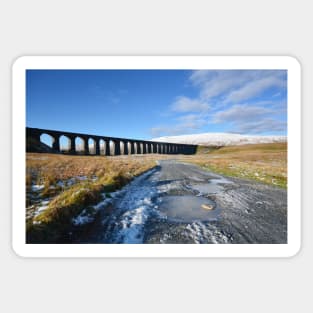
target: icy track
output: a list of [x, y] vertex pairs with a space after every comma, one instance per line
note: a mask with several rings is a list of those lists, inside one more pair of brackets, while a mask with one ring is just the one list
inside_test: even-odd
[[[287, 243], [287, 195], [286, 190], [254, 182], [237, 179], [230, 179], [205, 171], [194, 165], [177, 162], [173, 160], [164, 160], [154, 169], [138, 177], [120, 191], [113, 193], [109, 209], [103, 216], [102, 223], [91, 236], [96, 239], [85, 240], [88, 242], [138, 244], [142, 243], [157, 244], [163, 243], [178, 244], [184, 243], [195, 244], [264, 243]], [[212, 206], [214, 210], [204, 210], [207, 206]]]
[[157, 171], [154, 169], [149, 171], [137, 178], [127, 186], [122, 189], [115, 197], [114, 210], [109, 220], [109, 232], [105, 234], [103, 240], [112, 243], [143, 243], [144, 227], [148, 218], [152, 213], [156, 213], [154, 209], [153, 198], [155, 198], [157, 194], [157, 190], [154, 184], [146, 180], [150, 176]]

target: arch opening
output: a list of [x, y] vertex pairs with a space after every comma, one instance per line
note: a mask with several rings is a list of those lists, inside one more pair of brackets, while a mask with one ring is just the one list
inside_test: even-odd
[[119, 142], [120, 150], [120, 154], [122, 155], [126, 154], [124, 152], [124, 149], [125, 145], [123, 141], [121, 141]]
[[110, 155], [115, 155], [115, 144], [113, 140], [111, 140], [109, 141]]
[[94, 155], [96, 154], [96, 142], [93, 138], [89, 138], [88, 141], [88, 149], [89, 154]]
[[161, 154], [163, 153], [163, 146], [164, 145], [160, 144], [158, 146], [158, 153]]
[[153, 153], [153, 147], [152, 143], [149, 143], [148, 146], [148, 152], [149, 154]]
[[105, 145], [105, 141], [102, 139], [100, 139], [99, 142], [100, 151], [100, 155], [105, 155], [105, 147], [106, 149]]
[[137, 143], [135, 142], [133, 142], [134, 148], [134, 154], [137, 154]]
[[67, 153], [70, 152], [71, 148], [71, 139], [68, 137], [64, 135], [61, 135], [59, 140], [60, 144], [60, 148], [61, 152]]
[[143, 143], [142, 144], [142, 153], [145, 154], [147, 153], [147, 143], [145, 142]]
[[80, 137], [76, 137], [75, 140], [75, 150], [77, 154], [85, 154], [85, 143], [84, 139]]
[[128, 141], [123, 141], [124, 150], [123, 148], [122, 153], [122, 154], [126, 155], [130, 154], [129, 153]]
[[131, 145], [131, 142], [127, 141], [127, 146], [128, 154], [132, 154], [131, 147], [132, 149]]
[[51, 135], [44, 133], [40, 135], [40, 142], [45, 145], [48, 147], [46, 148], [52, 148], [53, 146], [54, 141], [54, 137], [51, 136]]

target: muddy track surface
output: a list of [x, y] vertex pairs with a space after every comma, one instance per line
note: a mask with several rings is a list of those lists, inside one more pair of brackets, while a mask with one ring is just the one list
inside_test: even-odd
[[182, 243], [188, 244], [199, 243], [243, 244], [247, 243], [266, 244], [280, 244], [287, 243], [287, 192], [283, 189], [245, 180], [224, 177], [204, 170], [197, 166], [172, 160], [160, 161], [158, 166], [153, 170], [140, 176], [127, 186], [114, 198], [110, 207], [103, 210], [100, 220], [94, 230], [83, 242], [110, 243]]

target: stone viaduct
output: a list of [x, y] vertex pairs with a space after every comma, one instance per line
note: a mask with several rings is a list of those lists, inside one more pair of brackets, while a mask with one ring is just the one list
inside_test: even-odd
[[[160, 154], [195, 154], [197, 146], [195, 145], [181, 144], [161, 142], [157, 142], [141, 140], [93, 135], [59, 131], [26, 127], [26, 134], [27, 152], [37, 152], [64, 153], [74, 155], [78, 154], [83, 155], [103, 155], [107, 156], [114, 155], [143, 154], [159, 153]], [[42, 140], [42, 135], [50, 135], [52, 143], [50, 149]], [[66, 138], [68, 143], [67, 147], [61, 147], [61, 139], [62, 137]], [[49, 150], [44, 151], [39, 147], [45, 147]]]

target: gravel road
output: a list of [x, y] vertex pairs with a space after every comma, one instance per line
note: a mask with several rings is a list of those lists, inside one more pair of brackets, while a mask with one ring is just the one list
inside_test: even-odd
[[255, 243], [262, 244], [287, 243], [287, 192], [283, 189], [251, 181], [234, 178], [227, 178], [204, 170], [197, 166], [172, 160], [159, 161], [157, 168], [139, 177], [121, 191], [114, 200], [112, 206], [102, 214], [101, 227], [97, 227], [96, 234], [88, 242], [107, 243], [207, 243], [238, 244]]

